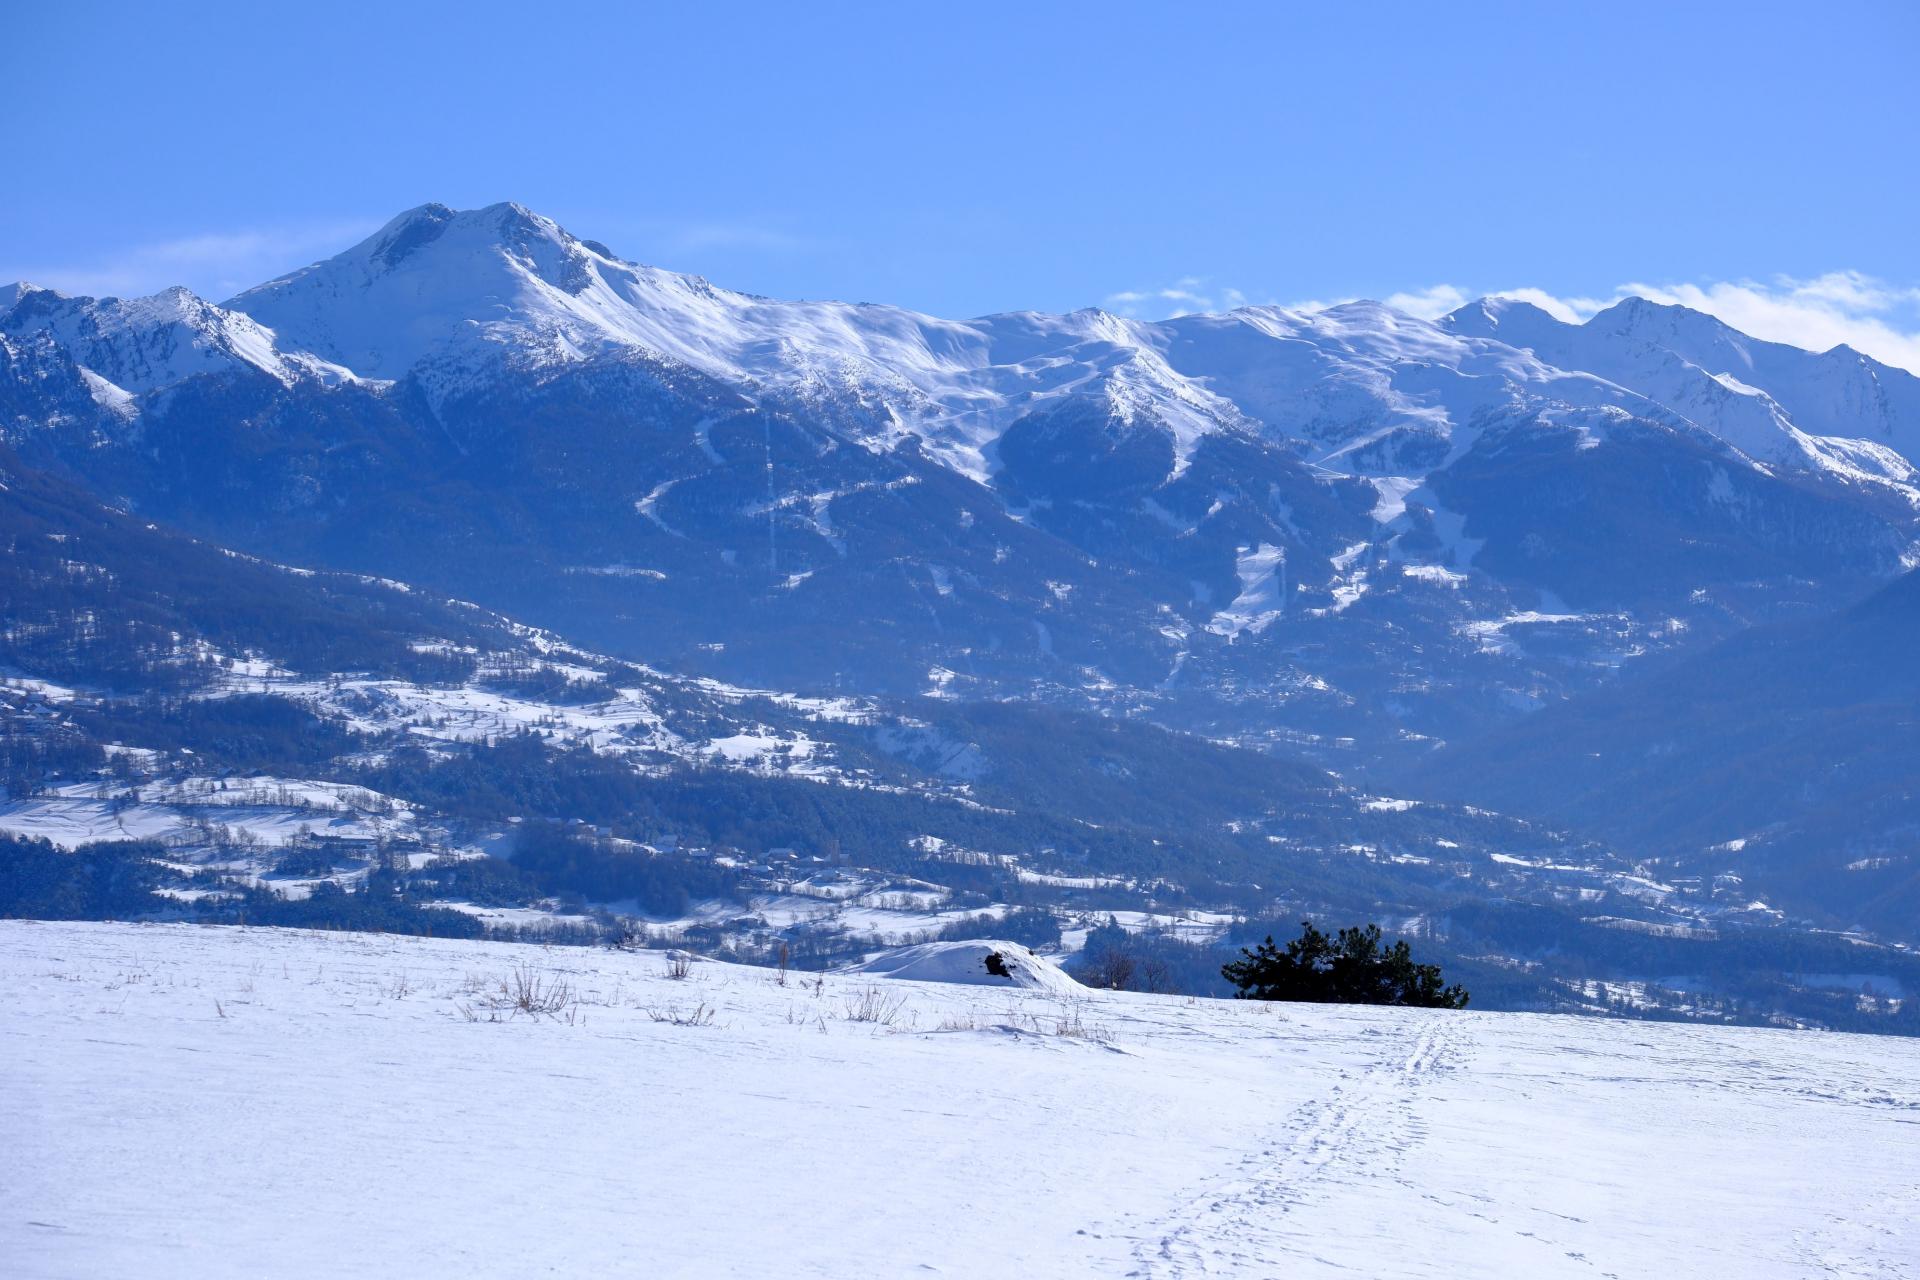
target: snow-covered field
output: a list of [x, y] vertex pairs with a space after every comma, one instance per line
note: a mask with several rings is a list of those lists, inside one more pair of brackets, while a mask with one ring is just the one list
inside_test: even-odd
[[[1920, 1043], [1893, 1039], [1526, 1015], [1285, 1006], [908, 982], [869, 973], [814, 978], [701, 962], [676, 980], [664, 955], [273, 930], [0, 921], [0, 1267], [9, 1277], [190, 1276], [1288, 1276], [1866, 1277], [1920, 1274]], [[560, 997], [545, 1017], [494, 1007], [525, 981]]]

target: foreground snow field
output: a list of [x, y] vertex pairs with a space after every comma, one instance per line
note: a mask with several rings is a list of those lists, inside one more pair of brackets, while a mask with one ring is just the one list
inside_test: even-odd
[[[938, 985], [860, 974], [809, 976], [699, 962], [677, 980], [666, 956], [273, 930], [0, 921], [0, 1268], [12, 1277], [644, 1275], [653, 1276], [1899, 1276], [1920, 1273], [1920, 1043], [1891, 1039], [1524, 1015], [1306, 1007]], [[553, 1007], [544, 1017], [500, 1007], [522, 992]]]

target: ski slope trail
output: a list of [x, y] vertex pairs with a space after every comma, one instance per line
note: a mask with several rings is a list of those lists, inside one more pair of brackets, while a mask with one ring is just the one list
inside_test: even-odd
[[1920, 1275], [1920, 1043], [1891, 1038], [1518, 1014], [1306, 1006], [920, 981], [863, 973], [795, 974], [642, 953], [251, 928], [0, 921], [0, 1273], [16, 1280], [127, 1276], [166, 1280], [323, 1276], [453, 1278], [646, 1274], [650, 1277], [1258, 1277], [1459, 1280], [1463, 1277], [1715, 1277], [1871, 1280]]

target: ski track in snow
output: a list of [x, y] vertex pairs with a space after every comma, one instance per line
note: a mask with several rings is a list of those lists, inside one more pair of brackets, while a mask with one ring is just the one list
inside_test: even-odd
[[[1920, 1270], [1920, 1043], [1892, 1038], [1515, 1014], [1263, 1005], [1100, 992], [1062, 994], [837, 974], [814, 978], [702, 961], [678, 981], [656, 954], [242, 928], [0, 921], [0, 1254], [8, 1280], [137, 1277], [657, 1275], [661, 1277], [1130, 1276], [1161, 1280], [1195, 1277], [1712, 1277], [1879, 1280]], [[575, 1021], [462, 1015], [520, 966], [578, 992]], [[898, 1021], [861, 1024], [846, 1012], [873, 991]], [[655, 1020], [708, 1006], [710, 1026]], [[1068, 1017], [1097, 1036], [1058, 1034]]]

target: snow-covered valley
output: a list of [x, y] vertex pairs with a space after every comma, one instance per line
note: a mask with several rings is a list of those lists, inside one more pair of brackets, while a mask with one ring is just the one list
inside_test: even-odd
[[[871, 974], [808, 975], [696, 961], [680, 979], [664, 955], [258, 929], [0, 922], [0, 1084], [9, 1175], [0, 1186], [0, 1249], [15, 1277], [319, 1275], [983, 1276], [1901, 1276], [1920, 1266], [1920, 1044], [1888, 1038], [1620, 1022], [1558, 1016], [1287, 1005], [902, 981]], [[553, 998], [549, 1014], [520, 1013], [509, 996], [529, 981]]]

